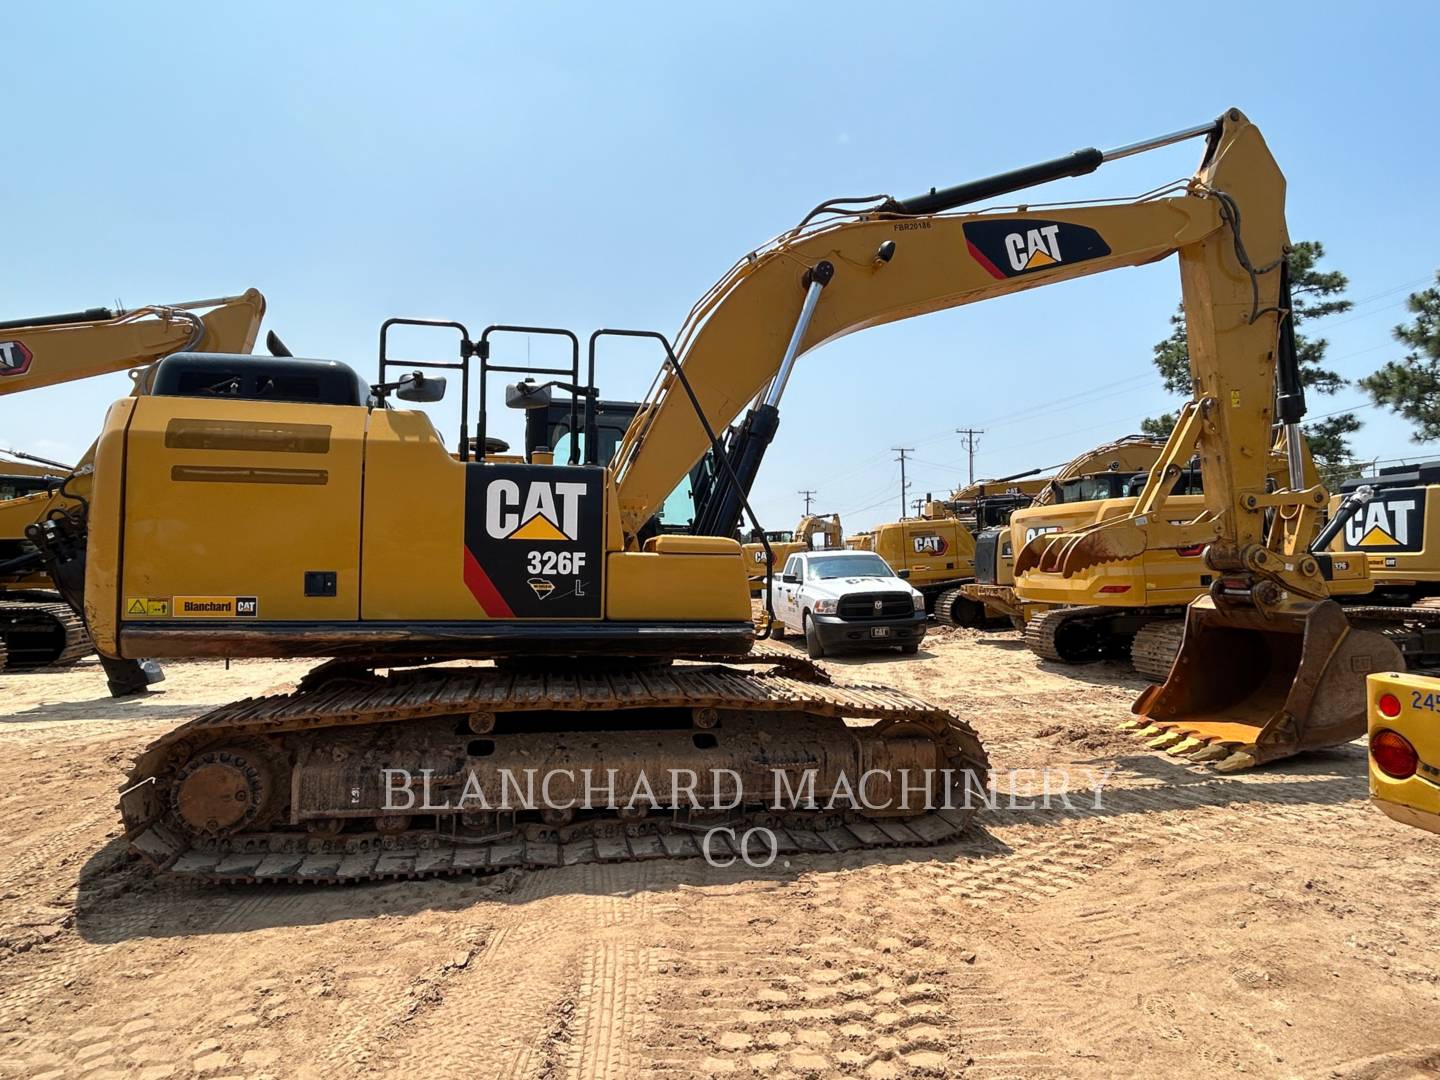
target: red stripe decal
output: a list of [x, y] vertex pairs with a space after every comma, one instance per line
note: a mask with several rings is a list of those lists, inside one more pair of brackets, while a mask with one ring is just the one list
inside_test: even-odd
[[994, 277], [1002, 280], [1006, 277], [972, 242], [967, 239], [967, 248], [971, 255]]
[[491, 618], [514, 618], [514, 613], [485, 571], [468, 547], [464, 550], [464, 563], [463, 574], [465, 583], [487, 616]]

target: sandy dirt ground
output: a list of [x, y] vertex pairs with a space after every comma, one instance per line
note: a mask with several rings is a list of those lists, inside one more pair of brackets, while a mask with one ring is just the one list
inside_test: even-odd
[[[1179, 765], [1112, 732], [1141, 683], [1116, 667], [1053, 668], [1034, 659], [1012, 633], [952, 631], [933, 634], [920, 656], [832, 662], [842, 678], [900, 686], [952, 707], [977, 725], [999, 769], [1068, 769], [1072, 807], [985, 809], [968, 838], [929, 849], [792, 857], [763, 871], [693, 862], [587, 866], [498, 876], [338, 887], [205, 887], [157, 881], [127, 856], [117, 830], [116, 792], [130, 760], [147, 741], [212, 704], [292, 685], [305, 663], [173, 664], [162, 692], [141, 701], [111, 702], [97, 668], [0, 677], [0, 1076], [418, 1076], [615, 1078], [637, 1076], [1081, 1077], [1242, 1073], [1268, 1077], [1392, 1078], [1440, 1075], [1440, 838], [1403, 829], [1367, 806], [1363, 751], [1357, 744], [1230, 778]], [[1089, 784], [1110, 772], [1098, 809]]]

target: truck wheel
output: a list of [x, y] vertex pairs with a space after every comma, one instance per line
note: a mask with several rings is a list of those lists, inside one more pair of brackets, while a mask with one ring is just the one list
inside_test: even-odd
[[820, 659], [825, 655], [824, 648], [813, 621], [807, 612], [804, 617], [804, 631], [808, 656], [813, 659]]
[[920, 641], [905, 643], [901, 645], [901, 653], [905, 655], [915, 655], [919, 653]]

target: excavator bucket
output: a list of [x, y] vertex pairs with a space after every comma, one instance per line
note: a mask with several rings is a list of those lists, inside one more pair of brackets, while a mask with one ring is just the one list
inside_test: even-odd
[[1220, 771], [1237, 771], [1310, 749], [1343, 744], [1363, 734], [1366, 728], [1366, 674], [1405, 668], [1399, 648], [1382, 634], [1353, 627], [1335, 601], [1319, 601], [1282, 614], [1264, 613], [1253, 607], [1217, 607], [1212, 597], [1202, 597], [1189, 605], [1182, 645], [1164, 685], [1150, 687], [1131, 708], [1140, 719], [1125, 725], [1155, 748], [1194, 761], [1213, 762]]

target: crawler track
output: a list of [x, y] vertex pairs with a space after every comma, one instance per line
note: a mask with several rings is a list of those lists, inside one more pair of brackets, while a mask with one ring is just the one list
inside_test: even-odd
[[13, 594], [0, 601], [0, 670], [68, 665], [90, 653], [93, 648], [83, 621], [66, 603], [43, 595], [33, 597]]
[[957, 627], [968, 628], [983, 626], [987, 619], [987, 612], [983, 605], [964, 596], [961, 587], [956, 587], [941, 592], [935, 601], [934, 614], [938, 622]]
[[1104, 658], [1105, 653], [1105, 632], [1099, 627], [1091, 628], [1090, 623], [1112, 615], [1114, 610], [1101, 606], [1054, 607], [1031, 618], [1025, 627], [1024, 638], [1031, 651], [1042, 658], [1062, 663], [1076, 663]]
[[[121, 796], [122, 813], [130, 845], [159, 871], [217, 882], [332, 882], [469, 873], [494, 869], [701, 855], [708, 835], [711, 853], [730, 857], [729, 837], [759, 825], [772, 831], [776, 853], [933, 844], [961, 833], [972, 814], [965, 792], [983, 787], [988, 761], [974, 730], [947, 711], [883, 687], [830, 685], [824, 673], [794, 656], [763, 655], [722, 664], [515, 671], [489, 667], [431, 668], [379, 676], [351, 664], [322, 665], [292, 694], [250, 699], [220, 707], [162, 737], [141, 754]], [[623, 777], [672, 769], [731, 768], [739, 779], [737, 804], [730, 811], [697, 813], [663, 791], [644, 815], [610, 807], [546, 821], [536, 807], [463, 816], [432, 796], [428, 814], [397, 815], [379, 803], [379, 768], [427, 769], [452, 793], [467, 770], [494, 791], [498, 772], [516, 761], [548, 771], [618, 768]], [[948, 785], [933, 810], [788, 809], [778, 813], [769, 801], [774, 772], [799, 781], [806, 770], [819, 771], [819, 802], [826, 802], [825, 776], [870, 768], [883, 773], [880, 785], [916, 762], [934, 763]], [[227, 826], [197, 821], [196, 803], [237, 818]]]
[[1135, 634], [1131, 647], [1131, 662], [1138, 673], [1155, 683], [1164, 683], [1168, 676], [1183, 639], [1185, 621], [1181, 618], [1172, 620], [1160, 619], [1142, 626]]

